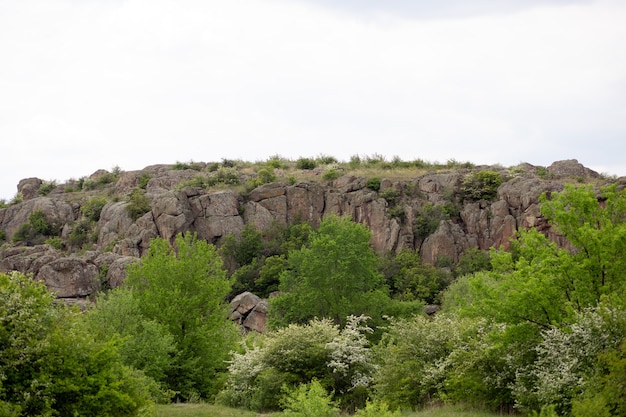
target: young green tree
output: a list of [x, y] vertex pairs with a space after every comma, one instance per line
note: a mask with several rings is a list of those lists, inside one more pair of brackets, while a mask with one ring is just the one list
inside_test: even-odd
[[314, 317], [331, 318], [334, 322], [344, 324], [347, 316], [364, 314], [376, 318], [380, 314], [372, 314], [372, 309], [379, 309], [389, 298], [387, 291], [383, 284], [383, 277], [378, 271], [379, 259], [370, 245], [371, 234], [367, 228], [344, 217], [331, 216], [322, 221], [319, 228], [311, 235], [309, 246], [290, 251], [288, 258], [288, 269], [281, 274], [279, 288], [282, 294], [271, 299], [271, 321], [275, 327], [294, 323], [305, 323]]
[[225, 297], [230, 292], [230, 283], [222, 266], [222, 261], [215, 247], [202, 240], [197, 240], [194, 234], [183, 236], [178, 234], [173, 247], [164, 239], [152, 239], [147, 256], [138, 263], [131, 265], [125, 285], [133, 294], [143, 319], [158, 323], [173, 339], [175, 350], [173, 360], [166, 372], [165, 380], [167, 387], [177, 392], [183, 399], [192, 396], [211, 397], [219, 387], [219, 374], [226, 369], [226, 362], [236, 337], [236, 328], [227, 318]]
[[617, 191], [616, 185], [602, 188], [598, 194], [589, 186], [576, 186], [568, 185], [562, 192], [550, 197], [544, 195], [541, 199], [541, 212], [576, 249], [572, 256], [572, 262], [568, 267], [569, 291], [576, 291], [572, 301], [578, 309], [595, 304], [604, 295], [615, 293], [624, 294], [626, 282], [623, 278], [626, 267], [626, 258], [623, 254], [626, 250], [626, 190]]

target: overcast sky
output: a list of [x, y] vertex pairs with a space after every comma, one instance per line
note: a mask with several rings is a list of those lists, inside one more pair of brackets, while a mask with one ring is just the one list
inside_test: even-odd
[[626, 0], [444, 0], [440, 1], [412, 0], [0, 0], [0, 198], [13, 198], [19, 179], [32, 176], [60, 182], [117, 166], [129, 171], [153, 164], [228, 159], [263, 160], [277, 154], [293, 159], [328, 154], [344, 161], [357, 154], [443, 162], [450, 160], [510, 166], [523, 162], [546, 166], [557, 160], [574, 158], [598, 172], [626, 176]]

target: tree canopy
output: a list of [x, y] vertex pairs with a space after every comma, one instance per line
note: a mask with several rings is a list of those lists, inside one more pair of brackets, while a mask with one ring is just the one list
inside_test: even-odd
[[[208, 397], [214, 395], [219, 386], [217, 375], [226, 368], [226, 360], [235, 340], [236, 332], [233, 324], [227, 320], [226, 297], [230, 290], [230, 284], [216, 248], [205, 241], [199, 240], [192, 234], [177, 236], [173, 246], [163, 239], [153, 239], [148, 253], [139, 263], [130, 266], [125, 284], [105, 302], [100, 303], [94, 314], [102, 327], [108, 329], [109, 336], [117, 333], [125, 338], [127, 358], [133, 365], [138, 366], [155, 376], [166, 388], [174, 391], [179, 398]], [[130, 348], [135, 345], [144, 350], [147, 357], [136, 355], [137, 351]]]
[[388, 291], [384, 284], [383, 276], [378, 272], [379, 260], [370, 243], [371, 232], [363, 225], [353, 222], [347, 217], [330, 216], [323, 220], [317, 230], [313, 232], [308, 246], [289, 252], [287, 269], [280, 276], [280, 296], [270, 299], [271, 305], [270, 312], [274, 325], [283, 325], [291, 323], [303, 324], [314, 318], [329, 318], [338, 323], [344, 323], [347, 316], [365, 314], [374, 316], [372, 309], [386, 307], [385, 303], [389, 300]]

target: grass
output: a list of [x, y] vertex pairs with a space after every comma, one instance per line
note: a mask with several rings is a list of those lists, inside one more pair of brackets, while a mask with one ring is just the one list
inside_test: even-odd
[[[172, 404], [168, 405], [157, 405], [157, 417], [279, 417], [283, 415], [282, 413], [259, 414], [254, 412], [243, 410], [208, 404]], [[436, 407], [416, 412], [403, 413], [403, 417], [495, 417], [503, 415], [481, 411], [469, 411], [450, 406], [444, 406], [442, 407]]]
[[221, 406], [206, 404], [172, 404], [168, 405], [156, 405], [157, 417], [255, 417], [260, 415], [254, 412]]

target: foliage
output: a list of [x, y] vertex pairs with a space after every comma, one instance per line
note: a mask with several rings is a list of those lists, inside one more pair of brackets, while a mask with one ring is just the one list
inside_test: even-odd
[[374, 376], [374, 385], [377, 396], [395, 408], [413, 408], [427, 403], [438, 396], [443, 386], [448, 371], [447, 358], [456, 347], [460, 345], [464, 332], [469, 332], [478, 325], [469, 320], [456, 320], [451, 317], [436, 315], [433, 320], [419, 315], [410, 319], [393, 319], [381, 341], [374, 349], [377, 360], [378, 368]]
[[569, 412], [572, 399], [582, 395], [590, 378], [598, 367], [597, 359], [603, 352], [616, 351], [626, 336], [626, 316], [622, 310], [611, 307], [599, 307], [576, 314], [575, 321], [570, 325], [562, 327], [554, 327], [542, 332], [542, 340], [536, 348], [537, 358], [528, 368], [518, 370], [525, 378], [521, 381], [528, 381], [524, 386], [518, 382], [514, 388], [518, 407], [525, 409], [536, 409], [550, 405], [554, 405], [559, 413]]
[[626, 414], [626, 387], [624, 383], [626, 380], [626, 340], [617, 348], [608, 350], [599, 355], [599, 365], [596, 370], [596, 375], [590, 379], [586, 392], [580, 397], [573, 401], [572, 414], [575, 417], [579, 417], [592, 415], [597, 416], [622, 416]]
[[173, 337], [161, 323], [143, 316], [138, 301], [133, 292], [124, 288], [118, 288], [107, 293], [101, 293], [97, 298], [95, 308], [86, 314], [86, 321], [99, 340], [118, 340], [120, 355], [124, 363], [142, 371], [161, 385], [166, 381], [167, 372], [174, 364], [174, 357], [176, 353], [176, 345]]
[[41, 185], [37, 191], [37, 194], [41, 196], [45, 196], [49, 194], [50, 192], [56, 188], [57, 184], [58, 183], [54, 180], [50, 180], [52, 181], [44, 181]]
[[[574, 398], [580, 408], [591, 404], [585, 398], [578, 400], [599, 368], [595, 357], [608, 349], [615, 348], [626, 335], [623, 324], [624, 266], [623, 252], [626, 244], [626, 200], [624, 192], [617, 192], [615, 187], [603, 188], [598, 196], [591, 188], [567, 186], [561, 194], [542, 197], [542, 213], [575, 248], [572, 252], [558, 247], [536, 230], [521, 231], [510, 252], [491, 251], [492, 271], [483, 271], [462, 278], [448, 291], [454, 295], [443, 297], [449, 307], [465, 316], [488, 318], [504, 327], [501, 332], [489, 332], [489, 337], [481, 339], [484, 343], [468, 348], [454, 367], [464, 364], [470, 365], [463, 373], [454, 372], [464, 378], [449, 378], [446, 387], [450, 398], [467, 401], [468, 397], [457, 393], [473, 392], [471, 399], [503, 404], [514, 402], [521, 409], [539, 411], [541, 407], [554, 406], [558, 413], [568, 413]], [[616, 310], [594, 310], [603, 304]], [[500, 381], [494, 386], [486, 386], [484, 381]]]
[[317, 165], [316, 161], [314, 159], [301, 157], [296, 162], [296, 168], [304, 170], [310, 170], [314, 169]]
[[228, 266], [232, 269], [250, 264], [256, 258], [261, 255], [263, 247], [263, 238], [261, 232], [256, 229], [253, 224], [246, 224], [238, 235], [230, 234], [225, 237], [220, 248], [220, 252]]
[[51, 235], [53, 231], [53, 227], [46, 217], [42, 210], [36, 210], [30, 214], [29, 218], [29, 222], [32, 227], [36, 233], [43, 235]]
[[80, 209], [83, 215], [84, 216], [91, 221], [95, 222], [99, 221], [101, 211], [108, 201], [104, 198], [100, 197], [93, 197], [88, 200], [82, 205]]
[[139, 178], [139, 182], [138, 187], [141, 189], [145, 190], [151, 178], [150, 174], [148, 173], [142, 173]]
[[0, 274], [0, 374], [2, 383], [0, 393], [0, 413], [9, 413], [14, 416], [45, 415], [133, 416], [150, 407], [148, 388], [150, 384], [144, 377], [122, 364], [115, 346], [111, 343], [94, 341], [88, 331], [80, 322], [81, 316], [74, 311], [53, 303], [54, 296], [43, 285], [22, 274], [15, 272], [10, 275]]
[[[63, 246], [63, 242], [61, 238], [57, 236], [53, 236], [55, 237], [50, 237], [46, 239], [44, 243], [51, 246], [57, 250], [61, 250]], [[0, 241], [2, 241], [3, 240], [1, 234], [2, 234], [0, 231]]]
[[131, 192], [128, 200], [128, 204], [126, 206], [126, 210], [129, 215], [133, 221], [135, 221], [151, 210], [150, 201], [146, 195], [144, 190], [137, 188]]
[[188, 162], [184, 162], [176, 161], [176, 162], [172, 167], [173, 170], [187, 170], [189, 169], [198, 171], [201, 170], [201, 165], [191, 160]]
[[490, 255], [488, 251], [481, 250], [477, 248], [470, 248], [463, 253], [455, 267], [454, 272], [456, 276], [462, 276], [471, 274], [482, 271], [490, 271], [492, 268], [490, 261]]
[[[232, 323], [225, 320], [226, 314], [225, 298], [230, 290], [230, 284], [222, 267], [222, 262], [215, 247], [189, 233], [188, 236], [177, 235], [174, 248], [164, 239], [153, 239], [146, 257], [141, 262], [130, 265], [123, 289], [132, 294], [112, 298], [110, 308], [103, 308], [103, 315], [109, 311], [114, 319], [112, 324], [121, 335], [130, 335], [140, 325], [140, 333], [132, 337], [154, 340], [161, 335], [168, 335], [176, 348], [170, 363], [164, 356], [170, 347], [165, 338], [157, 352], [163, 363], [163, 378], [160, 382], [167, 388], [176, 392], [178, 398], [187, 398], [196, 395], [206, 398], [211, 397], [219, 388], [219, 373], [223, 371], [237, 331]], [[127, 322], [131, 311], [135, 317], [135, 323]], [[142, 344], [141, 340], [130, 339], [130, 343]], [[148, 370], [153, 375], [159, 370]]]
[[371, 234], [365, 226], [353, 222], [348, 218], [332, 216], [323, 219], [318, 230], [311, 235], [309, 247], [289, 251], [288, 262], [288, 269], [281, 274], [279, 288], [282, 294], [271, 299], [270, 322], [274, 327], [286, 325], [290, 323], [305, 323], [314, 317], [329, 317], [337, 323], [345, 323], [346, 316], [364, 314], [374, 317], [381, 317], [368, 309], [375, 298], [377, 304], [388, 296], [383, 286], [383, 278], [377, 271], [379, 260], [369, 243]]
[[46, 217], [42, 210], [34, 210], [29, 216], [29, 220], [27, 223], [23, 223], [14, 234], [12, 240], [15, 242], [24, 242], [27, 246], [42, 244], [45, 242], [46, 238], [54, 235], [58, 233], [58, 227], [50, 222]]
[[334, 157], [329, 155], [320, 154], [319, 156], [315, 158], [316, 162], [317, 162], [322, 165], [338, 164], [338, 160]]
[[381, 181], [380, 178], [376, 177], [372, 177], [367, 180], [366, 185], [367, 188], [374, 191], [378, 191], [379, 190], [381, 185]]
[[541, 199], [541, 212], [577, 250], [571, 257], [571, 263], [567, 266], [568, 292], [576, 291], [572, 301], [578, 308], [593, 305], [604, 295], [611, 293], [624, 293], [626, 282], [623, 278], [623, 272], [626, 268], [626, 259], [623, 255], [626, 250], [626, 190], [617, 191], [615, 185], [601, 189], [598, 197], [591, 187], [567, 185], [563, 191], [549, 198], [545, 194]]
[[322, 176], [324, 180], [329, 181], [335, 180], [336, 179], [340, 177], [340, 174], [338, 170], [334, 168], [332, 168], [324, 172], [323, 176]]
[[332, 400], [332, 396], [328, 394], [319, 381], [314, 380], [310, 383], [301, 385], [294, 389], [287, 389], [282, 404], [285, 410], [283, 414], [286, 417], [339, 417], [339, 409]]
[[414, 220], [413, 227], [413, 231], [416, 238], [420, 239], [424, 239], [436, 231], [441, 221], [450, 219], [449, 214], [444, 210], [444, 206], [438, 205], [434, 205], [430, 203], [425, 203], [418, 211], [418, 213]]
[[417, 252], [405, 249], [396, 254], [390, 253], [383, 259], [381, 270], [394, 298], [405, 301], [421, 300], [433, 304], [438, 298], [439, 293], [448, 285], [451, 279], [450, 274], [429, 264], [423, 263]]
[[348, 325], [342, 330], [328, 319], [311, 321], [305, 325], [293, 324], [269, 333], [251, 348], [246, 345], [243, 353], [235, 353], [229, 367], [229, 376], [225, 389], [220, 393], [219, 400], [228, 405], [255, 409], [260, 411], [279, 408], [283, 385], [294, 387], [318, 380], [324, 388], [332, 391], [345, 409], [363, 405], [371, 382], [371, 375], [374, 370], [368, 342], [365, 335], [372, 330], [364, 325], [365, 317], [347, 317]]
[[394, 206], [398, 203], [400, 195], [400, 192], [392, 188], [387, 188], [379, 192], [379, 196], [387, 201], [387, 202], [390, 206]]
[[92, 223], [89, 219], [84, 219], [79, 221], [74, 224], [70, 233], [68, 237], [69, 242], [72, 246], [80, 248], [89, 241], [89, 235], [91, 231]]
[[494, 199], [497, 195], [497, 189], [503, 183], [502, 176], [498, 172], [487, 170], [484, 170], [469, 174], [462, 180], [461, 190], [464, 197], [472, 201], [485, 200], [489, 201]]
[[397, 410], [392, 412], [386, 402], [378, 400], [373, 401], [367, 401], [365, 408], [358, 409], [354, 415], [356, 417], [401, 417], [401, 413]]

